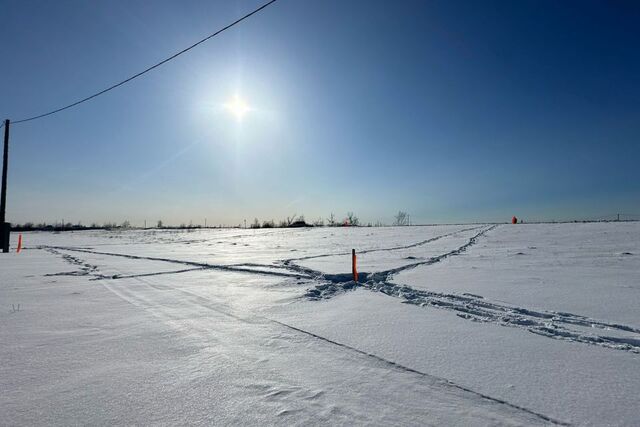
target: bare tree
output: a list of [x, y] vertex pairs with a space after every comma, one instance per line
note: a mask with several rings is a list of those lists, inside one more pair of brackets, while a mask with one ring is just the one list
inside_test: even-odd
[[347, 216], [346, 221], [348, 225], [353, 226], [358, 226], [360, 225], [359, 218], [352, 212], [347, 212]]
[[254, 218], [254, 222], [251, 224], [250, 228], [255, 229], [261, 228], [260, 227], [260, 222], [258, 218]]
[[394, 220], [394, 225], [399, 226], [404, 226], [409, 225], [409, 216], [406, 212], [402, 211], [400, 211], [394, 216], [395, 222]]
[[163, 222], [162, 220], [158, 220], [157, 223], [157, 228], [163, 228]]
[[313, 225], [317, 227], [321, 227], [324, 226], [324, 220], [321, 218], [317, 218], [313, 223]]
[[328, 226], [333, 227], [337, 225], [335, 218], [335, 216], [332, 212], [327, 220], [327, 222]]
[[293, 214], [292, 216], [286, 218], [286, 224], [287, 228], [289, 226], [296, 221], [297, 214]]

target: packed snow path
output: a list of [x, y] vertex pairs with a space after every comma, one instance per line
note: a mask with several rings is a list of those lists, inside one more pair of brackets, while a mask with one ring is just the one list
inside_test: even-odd
[[[242, 412], [237, 400], [247, 399], [260, 410], [255, 413], [225, 414], [227, 422], [307, 423], [380, 423], [563, 424], [567, 421], [586, 422], [572, 410], [564, 411], [533, 398], [516, 398], [459, 380], [410, 360], [388, 354], [384, 347], [372, 348], [349, 335], [324, 330], [321, 321], [313, 325], [313, 317], [341, 306], [332, 304], [336, 297], [357, 296], [364, 290], [383, 296], [369, 301], [371, 306], [398, 301], [410, 306], [452, 313], [465, 322], [501, 326], [533, 332], [536, 336], [631, 354], [625, 363], [637, 364], [640, 331], [632, 322], [599, 320], [592, 316], [561, 310], [541, 310], [535, 303], [525, 305], [502, 301], [479, 290], [444, 292], [424, 287], [419, 279], [414, 286], [406, 282], [407, 277], [429, 278], [433, 269], [454, 267], [489, 236], [502, 236], [509, 226], [453, 226], [432, 229], [418, 228], [403, 236], [404, 229], [283, 231], [218, 233], [214, 232], [173, 233], [169, 232], [78, 233], [56, 236], [34, 233], [26, 236], [33, 243], [14, 263], [33, 255], [39, 257], [45, 267], [41, 272], [8, 276], [18, 293], [28, 281], [35, 290], [99, 286], [155, 318], [184, 340], [184, 345], [197, 347], [198, 357], [189, 358], [186, 370], [201, 372], [204, 366], [224, 366], [231, 373], [207, 380], [210, 386], [235, 389], [230, 406]], [[345, 271], [349, 270], [350, 247], [357, 247], [360, 260], [367, 268], [356, 285]], [[21, 340], [9, 322], [30, 312], [23, 302], [22, 312], [10, 312], [1, 332], [10, 341]], [[191, 421], [207, 423], [205, 413], [221, 416], [220, 408], [195, 405], [199, 417]], [[16, 415], [11, 409], [21, 406], [15, 401], [1, 400], [0, 414]], [[622, 263], [633, 263], [635, 248], [624, 248], [618, 253]], [[236, 382], [242, 376], [266, 383], [263, 388]], [[149, 422], [142, 411], [137, 419], [121, 415], [120, 422]], [[68, 268], [48, 266], [55, 258], [64, 262]], [[4, 367], [10, 378], [18, 362]], [[21, 420], [36, 424], [39, 418], [24, 416]], [[98, 288], [92, 287], [72, 292], [74, 296]], [[379, 403], [373, 410], [365, 401], [369, 398]], [[344, 402], [346, 390], [359, 390]], [[631, 419], [622, 412], [619, 422], [623, 424]], [[166, 413], [157, 420], [167, 422], [172, 418]], [[286, 314], [298, 310], [304, 313], [302, 317]], [[220, 253], [208, 253], [210, 247], [224, 250]], [[5, 389], [21, 382], [15, 378]], [[293, 251], [301, 254], [293, 259], [289, 254]], [[339, 386], [331, 378], [343, 378]], [[352, 314], [339, 312], [347, 320]], [[3, 299], [15, 299], [10, 292]], [[34, 286], [40, 281], [51, 285]], [[16, 389], [10, 396], [20, 397]], [[97, 423], [105, 418], [90, 418]], [[275, 374], [264, 375], [264, 369]], [[321, 240], [334, 240], [328, 245]]]

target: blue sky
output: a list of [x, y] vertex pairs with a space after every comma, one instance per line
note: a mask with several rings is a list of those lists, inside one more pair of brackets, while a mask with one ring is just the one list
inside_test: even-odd
[[[114, 221], [182, 223], [239, 224], [244, 219], [279, 219], [297, 212], [309, 219], [353, 211], [365, 221], [389, 223], [400, 208], [410, 213], [414, 222], [501, 221], [517, 215], [526, 220], [588, 218], [620, 212], [640, 214], [640, 26], [640, 8], [635, 2], [480, 1], [334, 1], [280, 0], [260, 14], [147, 75], [90, 102], [46, 118], [11, 127], [8, 214], [10, 222], [43, 221], [97, 222]], [[133, 74], [210, 33], [260, 5], [259, 1], [61, 1], [3, 1], [0, 34], [2, 49], [0, 116], [16, 120], [38, 114], [79, 99]], [[240, 122], [222, 106], [238, 94], [253, 108]]]

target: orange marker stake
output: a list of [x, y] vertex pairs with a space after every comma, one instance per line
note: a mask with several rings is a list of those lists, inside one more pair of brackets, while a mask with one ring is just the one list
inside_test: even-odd
[[17, 249], [17, 253], [20, 253], [22, 248], [22, 236], [23, 235], [19, 234], [18, 241]]
[[357, 284], [358, 280], [357, 263], [357, 261], [355, 251], [355, 249], [352, 249], [352, 269], [353, 279]]

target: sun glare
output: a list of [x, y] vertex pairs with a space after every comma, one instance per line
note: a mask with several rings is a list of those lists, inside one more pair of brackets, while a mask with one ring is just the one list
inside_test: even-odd
[[237, 95], [235, 95], [232, 101], [228, 102], [223, 106], [234, 115], [238, 121], [242, 120], [243, 118], [251, 109], [247, 103], [241, 98]]

